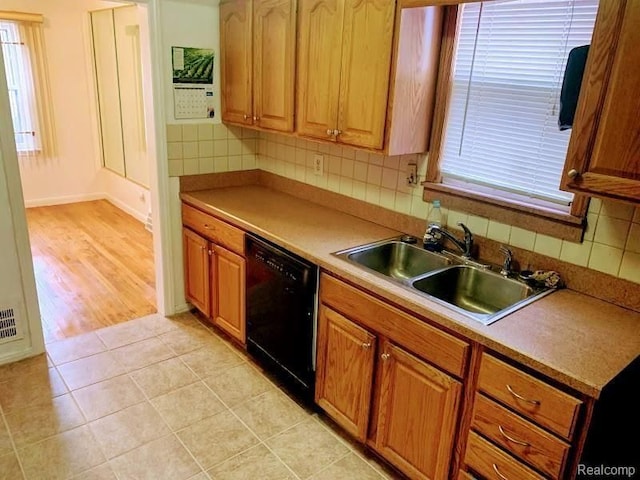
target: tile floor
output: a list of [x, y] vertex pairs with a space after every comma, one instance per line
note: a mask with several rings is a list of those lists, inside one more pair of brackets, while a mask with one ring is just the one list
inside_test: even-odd
[[326, 418], [301, 407], [275, 386], [246, 356], [202, 324], [191, 313], [169, 318], [153, 315], [46, 345], [48, 354], [0, 367], [0, 480], [72, 479], [95, 480], [119, 479], [216, 480], [274, 480], [278, 479], [349, 480], [377, 480], [397, 477], [356, 446], [345, 439]]

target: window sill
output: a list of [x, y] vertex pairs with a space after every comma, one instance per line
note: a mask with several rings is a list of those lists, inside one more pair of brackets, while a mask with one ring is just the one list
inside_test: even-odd
[[424, 182], [423, 200], [427, 201], [440, 200], [447, 208], [480, 216], [503, 223], [569, 241], [576, 242], [581, 242], [584, 234], [585, 224], [583, 218], [548, 208], [526, 204], [510, 199], [497, 198], [476, 192], [471, 192], [455, 186], [445, 185], [438, 183]]

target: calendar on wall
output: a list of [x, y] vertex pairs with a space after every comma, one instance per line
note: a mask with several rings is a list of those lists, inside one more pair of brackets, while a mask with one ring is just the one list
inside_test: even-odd
[[196, 86], [198, 85], [189, 86], [185, 85], [181, 86], [174, 86], [174, 114], [176, 119], [187, 119], [214, 118], [215, 114], [213, 99], [213, 86]]
[[174, 93], [174, 115], [176, 119], [192, 119], [215, 118], [213, 80], [214, 58], [214, 51], [210, 49], [179, 47], [172, 47], [172, 62]]

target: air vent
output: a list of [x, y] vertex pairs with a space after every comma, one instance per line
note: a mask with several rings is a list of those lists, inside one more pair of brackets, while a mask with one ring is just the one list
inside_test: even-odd
[[4, 342], [18, 337], [18, 329], [16, 317], [13, 307], [8, 309], [0, 310], [0, 342]]
[[145, 227], [149, 232], [152, 232], [153, 230], [152, 219], [152, 214], [150, 210], [146, 218]]

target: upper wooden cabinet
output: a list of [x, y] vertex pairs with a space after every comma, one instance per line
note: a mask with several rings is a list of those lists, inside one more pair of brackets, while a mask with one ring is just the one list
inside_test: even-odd
[[575, 119], [562, 184], [563, 189], [575, 192], [633, 202], [640, 202], [640, 97], [638, 93], [640, 89], [640, 0], [622, 0], [614, 2], [600, 2], [595, 28]]
[[294, 124], [295, 17], [295, 1], [289, 0], [231, 0], [220, 4], [222, 112], [222, 121], [245, 125], [253, 125], [269, 129], [292, 132]]
[[297, 131], [302, 135], [367, 148], [382, 150], [391, 155], [426, 151], [433, 104], [443, 11], [438, 7], [403, 9], [396, 7], [396, 0], [310, 0], [301, 3], [299, 11], [297, 99]]

